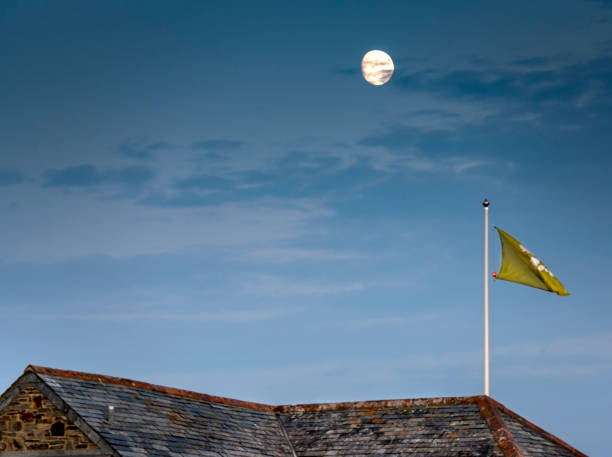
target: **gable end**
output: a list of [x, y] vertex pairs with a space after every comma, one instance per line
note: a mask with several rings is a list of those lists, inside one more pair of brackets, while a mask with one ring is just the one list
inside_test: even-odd
[[0, 398], [0, 457], [27, 456], [47, 457], [60, 456], [118, 456], [116, 452], [48, 386], [34, 373], [24, 373]]

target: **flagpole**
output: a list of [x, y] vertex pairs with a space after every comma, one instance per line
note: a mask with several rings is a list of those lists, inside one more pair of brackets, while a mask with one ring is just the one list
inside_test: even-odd
[[488, 282], [488, 212], [489, 202], [485, 199], [482, 204], [484, 208], [484, 395], [489, 396], [490, 392], [489, 352], [489, 323]]

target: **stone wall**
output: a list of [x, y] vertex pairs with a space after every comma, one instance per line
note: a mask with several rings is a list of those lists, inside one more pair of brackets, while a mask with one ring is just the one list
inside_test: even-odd
[[14, 400], [0, 412], [0, 451], [68, 450], [85, 449], [97, 449], [96, 445], [92, 442], [73, 424], [48, 400], [32, 385], [26, 385]]

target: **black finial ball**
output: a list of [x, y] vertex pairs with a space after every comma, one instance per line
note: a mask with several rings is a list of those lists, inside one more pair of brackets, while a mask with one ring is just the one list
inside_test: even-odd
[[483, 207], [487, 208], [489, 206], [489, 202], [486, 198], [482, 203]]

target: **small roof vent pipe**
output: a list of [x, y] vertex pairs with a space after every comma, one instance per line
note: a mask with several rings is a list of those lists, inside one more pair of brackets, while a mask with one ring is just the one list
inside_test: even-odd
[[111, 405], [109, 405], [108, 408], [108, 414], [107, 419], [110, 424], [113, 420], [114, 413], [115, 407]]

